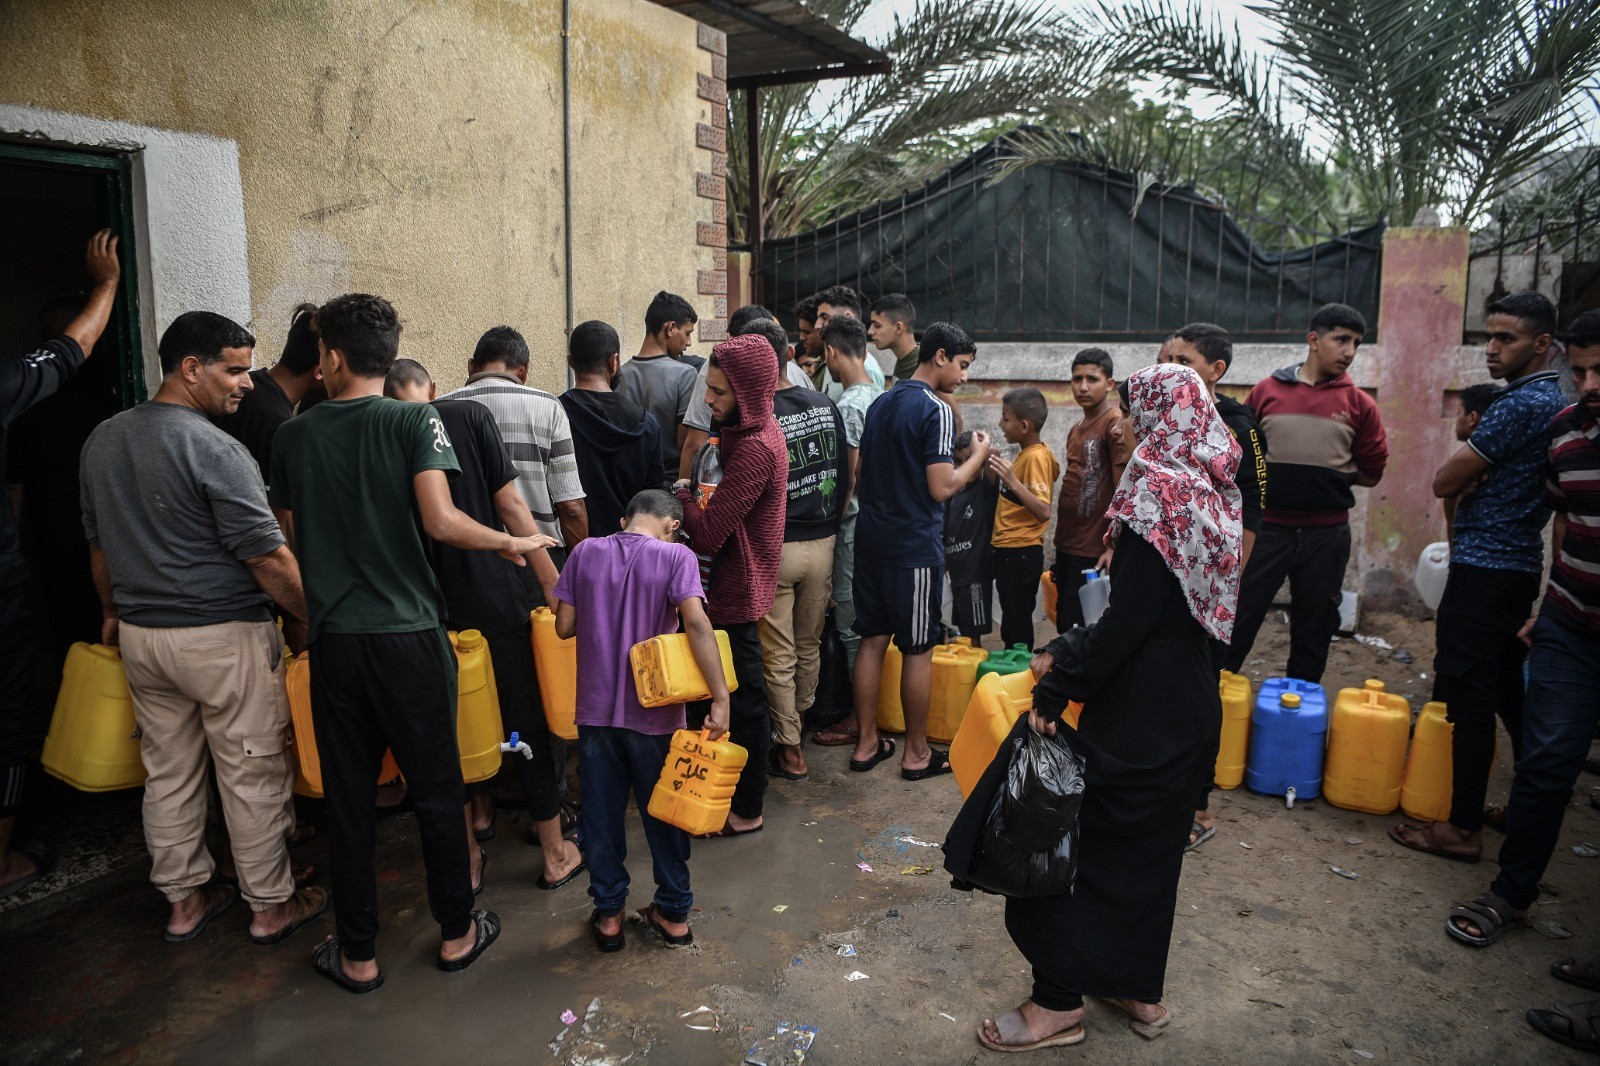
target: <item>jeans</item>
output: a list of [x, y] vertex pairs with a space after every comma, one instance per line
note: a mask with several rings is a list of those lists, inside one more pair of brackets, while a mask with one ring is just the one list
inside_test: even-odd
[[848, 666], [852, 673], [861, 638], [852, 629], [856, 616], [853, 598], [853, 582], [855, 565], [854, 552], [856, 515], [848, 515], [843, 521], [835, 539], [832, 576], [832, 597], [835, 627], [845, 647]]
[[1000, 603], [1001, 640], [1007, 649], [1020, 645], [1032, 649], [1035, 643], [1033, 616], [1040, 590], [1040, 581], [1043, 571], [1043, 545], [1013, 548], [993, 548], [992, 571]]
[[1263, 522], [1242, 580], [1238, 613], [1226, 666], [1231, 672], [1239, 673], [1276, 594], [1287, 576], [1290, 583], [1291, 597], [1290, 615], [1291, 645], [1286, 676], [1319, 684], [1325, 671], [1330, 643], [1337, 628], [1343, 580], [1351, 549], [1351, 532], [1347, 523], [1330, 526], [1292, 527]]
[[1446, 702], [1452, 727], [1453, 793], [1450, 824], [1465, 831], [1479, 830], [1494, 751], [1496, 710], [1506, 725], [1515, 757], [1521, 756], [1524, 695], [1522, 667], [1528, 649], [1517, 636], [1539, 591], [1539, 573], [1493, 569], [1453, 563], [1438, 611], [1436, 668], [1438, 697]]
[[[772, 723], [765, 686], [762, 651], [757, 622], [722, 625], [728, 636], [737, 686], [730, 694], [729, 740], [747, 749], [748, 757], [731, 800], [731, 812], [743, 818], [756, 819], [762, 816], [772, 738]], [[687, 704], [687, 720], [690, 728], [700, 729], [710, 709], [709, 701]]]
[[620, 913], [625, 907], [630, 880], [625, 864], [627, 849], [625, 819], [630, 791], [637, 802], [652, 860], [656, 889], [654, 901], [665, 921], [686, 921], [693, 902], [688, 865], [691, 844], [687, 833], [648, 814], [649, 799], [668, 756], [672, 734], [649, 735], [622, 728], [579, 725], [578, 753], [584, 800], [580, 823], [584, 854], [590, 877], [589, 893], [597, 910], [608, 915]]
[[1600, 634], [1551, 616], [1555, 609], [1547, 609], [1534, 625], [1528, 658], [1529, 678], [1523, 725], [1523, 754], [1517, 761], [1508, 805], [1506, 835], [1498, 859], [1501, 869], [1490, 890], [1520, 910], [1529, 907], [1539, 898], [1539, 882], [1553, 854], [1568, 803], [1588, 753], [1600, 715]]

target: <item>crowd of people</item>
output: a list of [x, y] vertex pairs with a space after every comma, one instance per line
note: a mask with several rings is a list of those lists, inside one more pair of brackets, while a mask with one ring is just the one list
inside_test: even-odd
[[[1069, 701], [1083, 704], [1075, 734], [1088, 765], [1077, 888], [1064, 898], [1008, 900], [1005, 925], [1035, 974], [1030, 1000], [982, 1025], [983, 1044], [1009, 1052], [1081, 1041], [1083, 996], [1108, 998], [1153, 1036], [1171, 1019], [1161, 1000], [1181, 859], [1217, 831], [1208, 803], [1220, 723], [1217, 670], [1240, 670], [1284, 581], [1290, 591], [1288, 677], [1321, 683], [1349, 562], [1354, 488], [1379, 484], [1391, 455], [1376, 402], [1347, 373], [1368, 330], [1356, 309], [1331, 303], [1310, 316], [1304, 359], [1255, 383], [1244, 403], [1217, 390], [1234, 359], [1226, 328], [1195, 322], [1172, 333], [1151, 365], [1119, 379], [1110, 353], [1087, 347], [1070, 360], [1071, 394], [1080, 410], [1059, 457], [1040, 439], [1051, 405], [1033, 386], [1005, 392], [996, 430], [966, 429], [955, 399], [979, 348], [955, 323], [920, 324], [904, 294], [872, 302], [836, 284], [797, 305], [798, 345], [765, 307], [738, 308], [707, 359], [690, 354], [698, 317], [687, 299], [661, 291], [646, 308], [640, 350], [624, 362], [617, 328], [587, 320], [566, 338], [570, 388], [558, 396], [529, 385], [530, 348], [509, 325], [485, 331], [452, 389], [400, 354], [401, 316], [383, 297], [352, 293], [296, 309], [276, 365], [254, 370], [256, 339], [241, 325], [207, 310], [180, 314], [160, 336], [161, 385], [151, 400], [102, 422], [81, 452], [81, 511], [106, 644], [120, 647], [142, 737], [144, 826], [155, 884], [170, 904], [165, 938], [187, 942], [242, 896], [254, 941], [276, 944], [333, 906], [336, 930], [313, 954], [315, 971], [356, 994], [380, 987], [374, 818], [402, 792], [416, 819], [443, 971], [467, 968], [499, 937], [500, 917], [478, 906], [497, 817], [488, 783], [464, 784], [456, 742], [456, 656], [446, 633], [477, 629], [488, 642], [504, 728], [528, 744], [510, 763], [544, 862], [536, 887], [555, 892], [587, 873], [596, 949], [625, 945], [627, 806], [635, 796], [651, 853], [655, 893], [639, 917], [669, 948], [692, 944], [688, 835], [646, 812], [674, 731], [693, 726], [749, 751], [719, 838], [761, 832], [767, 780], [807, 781], [806, 724], [816, 745], [851, 747], [848, 769], [866, 774], [889, 760], [913, 783], [950, 773], [949, 755], [927, 741], [933, 651], [955, 635], [1033, 648], [1036, 596], [1047, 572], [1059, 592], [1058, 636], [1035, 654], [1034, 730], [1053, 734]], [[1486, 825], [1505, 833], [1496, 882], [1445, 920], [1451, 938], [1488, 947], [1533, 904], [1600, 709], [1600, 311], [1578, 315], [1558, 342], [1556, 309], [1538, 293], [1516, 293], [1489, 306], [1487, 365], [1498, 386], [1463, 391], [1458, 449], [1434, 479], [1449, 518], [1452, 561], [1438, 620], [1437, 691], [1454, 724], [1455, 794], [1449, 820], [1392, 830], [1406, 848], [1476, 863]], [[74, 319], [33, 354], [0, 364], [0, 425], [57, 390], [92, 354], [107, 324], [119, 273], [116, 238], [102, 231], [86, 252], [94, 288]], [[293, 865], [295, 768], [282, 658], [306, 649], [326, 804], [331, 891]], [[47, 871], [42, 854], [9, 845], [36, 739], [25, 728], [26, 655], [6, 654], [0, 681], [0, 894], [18, 891]], [[577, 640], [577, 801], [568, 798], [568, 751], [546, 724], [530, 634], [534, 609], [551, 608], [558, 636]], [[707, 680], [710, 700], [646, 709], [627, 665], [634, 643], [681, 630]], [[14, 522], [0, 509], [0, 636], [9, 650], [27, 647]], [[1600, 1003], [1529, 1014], [1555, 1040], [1600, 1048]], [[1505, 808], [1484, 803], [1498, 714], [1516, 752], [1516, 779]], [[898, 649], [903, 738], [880, 735], [877, 704], [890, 642]], [[823, 706], [818, 683], [834, 633], [851, 705]], [[1110, 574], [1111, 602], [1097, 620], [1084, 618], [1077, 590], [1095, 574]], [[1558, 964], [1562, 979], [1600, 990], [1600, 959]], [[207, 846], [207, 808], [213, 795], [227, 827], [226, 857]], [[1568, 403], [1551, 357], [1563, 345], [1578, 403]], [[1544, 525], [1555, 514], [1554, 553], [1541, 604]], [[725, 676], [714, 628], [726, 634], [733, 675]]]

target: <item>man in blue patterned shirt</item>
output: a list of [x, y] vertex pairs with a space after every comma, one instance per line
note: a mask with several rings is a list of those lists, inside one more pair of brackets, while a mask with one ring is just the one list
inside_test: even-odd
[[1453, 724], [1453, 793], [1450, 820], [1423, 826], [1399, 825], [1390, 830], [1391, 837], [1407, 847], [1461, 861], [1478, 862], [1486, 816], [1484, 802], [1494, 750], [1496, 710], [1507, 728], [1515, 757], [1522, 755], [1523, 663], [1527, 650], [1517, 632], [1538, 594], [1543, 563], [1543, 529], [1551, 514], [1543, 496], [1548, 425], [1565, 404], [1556, 372], [1548, 369], [1556, 320], [1555, 306], [1539, 292], [1520, 292], [1488, 305], [1486, 361], [1491, 378], [1505, 382], [1467, 442], [1438, 470], [1432, 489], [1441, 500], [1461, 496], [1455, 515], [1449, 578], [1437, 615], [1436, 693], [1448, 706], [1448, 718]]

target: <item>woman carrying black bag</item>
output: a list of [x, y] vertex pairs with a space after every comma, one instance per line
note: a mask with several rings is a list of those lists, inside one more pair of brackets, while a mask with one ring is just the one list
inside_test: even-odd
[[1138, 443], [1109, 509], [1113, 545], [1110, 605], [1096, 624], [1058, 636], [1033, 662], [1038, 681], [1030, 724], [1040, 733], [1053, 734], [1069, 700], [1084, 704], [1075, 744], [1086, 764], [1076, 887], [1069, 896], [1006, 899], [1006, 930], [1033, 968], [1033, 994], [1020, 1008], [984, 1021], [978, 1039], [994, 1051], [1019, 1051], [1081, 1042], [1084, 995], [1106, 999], [1133, 1017], [1133, 1029], [1153, 1039], [1172, 1017], [1161, 1000], [1177, 892], [1195, 793], [1213, 769], [1222, 714], [1211, 644], [1231, 636], [1239, 582], [1242, 502], [1232, 477], [1241, 454], [1196, 373], [1169, 363], [1140, 370], [1128, 379], [1129, 426]]

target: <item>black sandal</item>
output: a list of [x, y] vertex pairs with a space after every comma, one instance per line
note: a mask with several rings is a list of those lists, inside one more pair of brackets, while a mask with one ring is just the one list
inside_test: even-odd
[[660, 910], [655, 902], [637, 912], [644, 921], [648, 928], [661, 937], [667, 947], [674, 949], [693, 945], [694, 939], [692, 929], [681, 936], [675, 936], [669, 933], [658, 921]]
[[374, 979], [362, 981], [351, 978], [344, 970], [342, 964], [342, 948], [340, 940], [335, 936], [330, 936], [313, 951], [313, 967], [315, 971], [351, 993], [364, 994], [374, 991], [383, 984], [384, 978], [381, 970]]
[[937, 749], [931, 749], [930, 761], [927, 766], [918, 770], [912, 770], [902, 769], [901, 774], [902, 778], [909, 781], [919, 781], [932, 777], [952, 773], [947, 752]]
[[[328, 907], [329, 899], [327, 893], [317, 889], [320, 894], [319, 902], [309, 911], [304, 911], [281, 930], [265, 936], [251, 936], [251, 940], [257, 945], [268, 946], [276, 944], [286, 939], [303, 926], [323, 914]], [[306, 897], [298, 890], [295, 895], [298, 902]]]
[[1600, 991], [1600, 955], [1586, 959], [1575, 957], [1563, 959], [1551, 964], [1550, 970], [1551, 975], [1562, 981], [1593, 991]]
[[[1473, 947], [1486, 947], [1494, 943], [1507, 931], [1523, 924], [1526, 916], [1517, 915], [1509, 902], [1492, 893], [1484, 893], [1472, 901], [1456, 905], [1450, 912], [1446, 922], [1446, 931], [1454, 939]], [[1477, 935], [1466, 932], [1457, 921], [1471, 922], [1481, 930]]]
[[448, 973], [459, 972], [465, 969], [478, 959], [497, 939], [501, 930], [501, 924], [497, 914], [485, 910], [476, 910], [471, 913], [476, 935], [476, 941], [472, 950], [462, 957], [450, 961], [438, 956], [436, 963], [438, 969]]
[[621, 917], [621, 911], [611, 915], [604, 915], [598, 908], [592, 912], [589, 923], [592, 935], [599, 951], [603, 953], [613, 953], [623, 950], [625, 943], [625, 931], [623, 927], [624, 923], [619, 924], [619, 932], [613, 937], [600, 932], [599, 923], [602, 917]]
[[1600, 1053], [1600, 1001], [1556, 1006], [1552, 1009], [1529, 1009], [1525, 1015], [1527, 1022], [1540, 1034], [1567, 1046], [1592, 1053]]
[[875, 755], [866, 760], [858, 760], [852, 757], [849, 762], [849, 770], [856, 772], [869, 772], [882, 762], [894, 755], [896, 750], [896, 743], [891, 739], [880, 736], [878, 740], [878, 749]]
[[553, 882], [548, 880], [542, 871], [535, 882], [537, 888], [544, 891], [554, 891], [563, 887], [588, 870], [586, 863], [580, 848], [579, 853], [579, 862], [568, 874]]
[[202, 934], [213, 917], [230, 907], [239, 897], [239, 892], [230, 886], [213, 886], [203, 887], [197, 891], [209, 892], [218, 887], [225, 889], [222, 898], [210, 906], [204, 913], [196, 925], [186, 933], [177, 934], [167, 931], [162, 935], [168, 943], [182, 943], [194, 940]]

